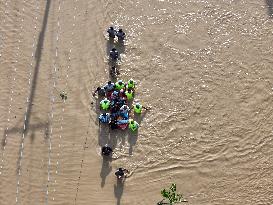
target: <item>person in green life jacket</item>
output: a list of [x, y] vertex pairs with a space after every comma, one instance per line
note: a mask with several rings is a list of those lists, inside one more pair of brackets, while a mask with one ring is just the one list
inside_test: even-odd
[[115, 88], [116, 90], [120, 90], [124, 88], [125, 86], [124, 82], [122, 80], [118, 80], [115, 84]]
[[132, 100], [134, 96], [134, 92], [130, 89], [128, 89], [125, 93], [126, 98], [127, 96], [127, 100]]
[[129, 121], [129, 129], [134, 132], [139, 128], [139, 124], [135, 121], [131, 119]]
[[149, 108], [143, 106], [139, 103], [137, 103], [133, 105], [134, 112], [137, 114], [141, 114], [142, 113], [142, 109], [148, 110]]
[[110, 101], [106, 98], [104, 99], [100, 102], [101, 109], [106, 110], [108, 110], [110, 106]]
[[135, 81], [132, 79], [130, 79], [127, 84], [127, 89], [134, 89], [135, 87]]

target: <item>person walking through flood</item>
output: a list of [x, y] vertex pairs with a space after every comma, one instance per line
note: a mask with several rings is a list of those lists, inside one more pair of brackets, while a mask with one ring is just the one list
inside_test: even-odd
[[92, 94], [94, 98], [97, 92], [99, 97], [104, 97], [105, 96], [105, 92], [104, 88], [98, 87], [97, 88], [93, 93], [94, 94]]
[[110, 70], [110, 74], [113, 78], [114, 77], [120, 74], [117, 68], [115, 67], [117, 66], [112, 66]]
[[117, 178], [118, 179], [122, 179], [126, 177], [129, 172], [127, 169], [123, 168], [118, 168], [115, 173], [115, 174]]
[[128, 100], [132, 100], [134, 96], [134, 92], [130, 89], [128, 89], [125, 91], [125, 95], [127, 99]]
[[115, 84], [110, 81], [109, 80], [105, 86], [104, 87], [105, 92], [106, 90], [106, 94], [113, 91], [115, 87]]
[[133, 105], [134, 112], [137, 114], [141, 114], [142, 113], [142, 109], [149, 110], [149, 108], [143, 106], [139, 103], [135, 103], [137, 104]]
[[136, 132], [138, 130], [139, 126], [139, 124], [137, 122], [132, 119], [130, 119], [129, 122], [129, 128], [132, 132]]
[[118, 29], [120, 30], [117, 32], [116, 31], [116, 35], [118, 39], [118, 41], [124, 41], [126, 35], [125, 34], [122, 29]]
[[109, 38], [115, 38], [116, 34], [116, 31], [115, 30], [112, 26], [108, 28], [107, 32], [109, 36]]
[[115, 61], [119, 58], [119, 52], [115, 49], [117, 48], [112, 48], [112, 49], [109, 54], [110, 58]]
[[101, 152], [102, 155], [105, 156], [110, 156], [111, 155], [113, 151], [111, 147], [106, 144], [106, 145], [103, 146]]

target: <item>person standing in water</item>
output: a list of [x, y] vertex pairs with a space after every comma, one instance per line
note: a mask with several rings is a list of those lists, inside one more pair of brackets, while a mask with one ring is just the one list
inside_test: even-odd
[[116, 33], [116, 35], [118, 39], [118, 41], [124, 41], [124, 40], [126, 36], [122, 29], [118, 29], [120, 30]]
[[130, 172], [126, 169], [124, 168], [118, 168], [115, 173], [115, 174], [118, 180], [119, 179], [123, 179], [125, 176], [126, 178], [126, 175]]
[[119, 58], [119, 52], [115, 49], [117, 48], [112, 48], [112, 49], [109, 54], [110, 58], [115, 61]]
[[125, 88], [125, 84], [122, 80], [118, 80], [115, 84], [115, 89], [119, 91], [124, 88]]
[[98, 94], [98, 96], [101, 97], [105, 96], [105, 92], [104, 88], [98, 87], [97, 88], [92, 94], [94, 98], [97, 92]]
[[129, 128], [132, 132], [136, 132], [138, 130], [139, 126], [139, 124], [135, 121], [133, 119], [129, 119]]
[[99, 118], [99, 122], [101, 123], [104, 123], [105, 124], [110, 122], [110, 114], [108, 113], [102, 113], [104, 114], [100, 114]]
[[101, 152], [102, 155], [105, 156], [110, 156], [111, 155], [113, 151], [111, 147], [106, 144], [106, 145], [103, 146]]
[[110, 40], [111, 39], [115, 38], [116, 34], [116, 31], [115, 30], [112, 26], [108, 28], [107, 32], [109, 36]]
[[142, 113], [142, 109], [149, 110], [149, 108], [143, 106], [139, 103], [135, 103], [137, 104], [133, 105], [134, 112], [137, 114], [141, 114]]
[[115, 67], [117, 66], [112, 66], [110, 70], [110, 75], [113, 77], [120, 74], [117, 68]]
[[127, 83], [126, 87], [128, 88], [126, 89], [131, 89], [131, 90], [135, 89], [135, 84], [136, 84], [134, 80], [132, 79], [130, 79]]
[[110, 107], [110, 102], [107, 98], [103, 98], [105, 99], [101, 100], [100, 105], [101, 109], [104, 110], [108, 110]]
[[115, 84], [110, 81], [109, 80], [105, 86], [104, 85], [104, 90], [107, 92], [105, 93], [112, 92], [114, 89]]

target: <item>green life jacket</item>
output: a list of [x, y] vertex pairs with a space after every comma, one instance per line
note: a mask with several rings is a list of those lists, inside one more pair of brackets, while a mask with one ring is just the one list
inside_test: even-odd
[[135, 105], [134, 106], [134, 112], [138, 114], [141, 114], [142, 110], [142, 105], [138, 103]]
[[128, 100], [132, 100], [133, 98], [133, 92], [130, 92], [126, 91], [125, 94]]
[[138, 129], [139, 125], [136, 121], [132, 120], [129, 120], [129, 129], [134, 132], [135, 131]]
[[105, 99], [101, 101], [100, 104], [102, 109], [104, 110], [108, 110], [110, 106], [110, 101], [107, 99]]
[[124, 88], [124, 83], [123, 82], [120, 84], [121, 81], [119, 81], [115, 83], [115, 88], [118, 90], [120, 90]]
[[128, 81], [127, 86], [128, 89], [134, 89], [135, 88], [135, 84], [133, 80], [132, 79]]

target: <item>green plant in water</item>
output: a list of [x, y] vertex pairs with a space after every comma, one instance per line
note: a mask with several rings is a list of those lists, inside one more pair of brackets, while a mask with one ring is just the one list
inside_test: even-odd
[[[176, 203], [184, 202], [188, 202], [185, 200], [184, 200], [182, 195], [181, 194], [177, 194], [176, 191], [176, 185], [174, 182], [169, 189], [165, 189], [161, 190], [161, 194], [164, 199], [160, 202], [159, 201], [157, 205], [161, 205], [166, 204], [172, 205]], [[168, 203], [164, 202], [164, 200], [168, 200]]]
[[62, 99], [63, 100], [67, 100], [67, 92], [66, 94], [63, 90], [60, 94], [60, 96]]

